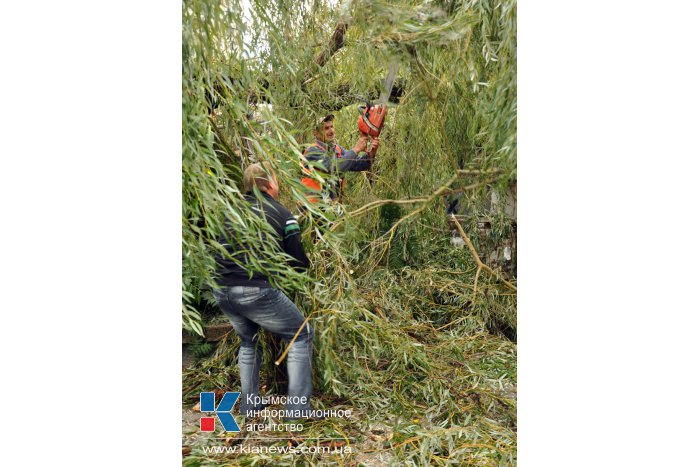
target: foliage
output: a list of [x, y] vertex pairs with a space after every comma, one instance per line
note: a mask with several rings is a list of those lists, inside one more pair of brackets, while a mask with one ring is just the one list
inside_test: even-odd
[[[335, 433], [354, 429], [361, 439], [373, 423], [391, 423], [393, 436], [378, 448], [415, 464], [477, 464], [512, 463], [515, 457], [515, 345], [497, 332], [505, 326], [516, 330], [515, 296], [492, 278], [482, 274], [476, 295], [472, 289], [476, 266], [466, 250], [452, 247], [445, 202], [456, 200], [466, 220], [462, 226], [483, 256], [512, 234], [512, 220], [501, 211], [487, 208], [484, 202], [492, 191], [505, 194], [516, 177], [516, 18], [514, 1], [439, 0], [431, 1], [305, 1], [251, 0], [249, 10], [239, 1], [189, 0], [183, 1], [183, 327], [202, 334], [201, 310], [214, 284], [214, 254], [223, 252], [219, 241], [226, 218], [236, 226], [233, 240], [253, 244], [251, 269], [270, 272], [268, 264], [284, 260], [271, 241], [250, 241], [270, 233], [244, 206], [240, 185], [242, 169], [255, 159], [271, 162], [283, 188], [283, 204], [301, 215], [302, 234], [313, 266], [307, 277], [282, 267], [278, 286], [288, 291], [316, 328], [315, 386], [323, 391], [322, 404], [350, 404], [364, 418], [333, 427]], [[357, 108], [360, 98], [378, 94], [390, 61], [398, 64], [403, 91], [398, 105], [391, 106], [373, 176], [365, 172], [348, 175], [343, 214], [306, 201], [299, 179], [302, 144], [310, 142], [313, 122], [333, 108], [339, 144], [351, 148], [357, 136]], [[183, 374], [186, 402], [200, 389], [236, 388], [235, 337]], [[314, 62], [340, 20], [348, 25], [343, 47], [321, 67]], [[488, 235], [479, 235], [478, 220], [486, 217], [492, 225]], [[275, 359], [268, 345], [266, 362]]]

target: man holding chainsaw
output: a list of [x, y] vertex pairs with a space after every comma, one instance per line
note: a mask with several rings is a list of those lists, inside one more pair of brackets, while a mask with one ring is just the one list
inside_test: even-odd
[[[334, 115], [330, 114], [320, 119], [314, 131], [316, 141], [309, 146], [304, 153], [306, 160], [303, 172], [302, 183], [309, 188], [310, 193], [309, 200], [314, 203], [319, 201], [319, 194], [324, 195], [333, 200], [338, 200], [344, 186], [344, 182], [339, 173], [351, 171], [356, 172], [370, 170], [377, 150], [380, 143], [376, 136], [369, 145], [369, 134], [363, 132], [352, 149], [344, 149], [336, 143], [334, 125], [333, 126]], [[323, 188], [318, 180], [312, 177], [312, 170], [319, 170], [328, 176]], [[368, 152], [364, 156], [359, 154], [364, 151]]]

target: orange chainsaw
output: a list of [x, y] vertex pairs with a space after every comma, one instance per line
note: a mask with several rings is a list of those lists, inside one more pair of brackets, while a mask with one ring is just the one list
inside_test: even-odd
[[[358, 128], [361, 134], [366, 135], [372, 138], [378, 138], [384, 125], [387, 112], [387, 106], [395, 77], [397, 73], [399, 65], [398, 59], [392, 59], [388, 65], [388, 71], [377, 104], [372, 104], [367, 100], [365, 100], [365, 105], [357, 107], [360, 114], [358, 120]], [[372, 186], [375, 178], [373, 163], [376, 152], [376, 147], [368, 152], [370, 160], [369, 182]]]
[[358, 121], [358, 128], [361, 133], [375, 138], [379, 136], [383, 127], [385, 118], [387, 111], [386, 105], [382, 104], [374, 105], [367, 103], [367, 105], [358, 107], [360, 114]]
[[[377, 138], [380, 134], [382, 130], [387, 112], [387, 108], [385, 104], [372, 105], [368, 101], [366, 105], [357, 107], [360, 113], [358, 120], [358, 129], [363, 135], [367, 135], [373, 138]], [[370, 150], [369, 155], [370, 157], [374, 157], [376, 150]]]
[[[364, 106], [359, 106], [358, 109], [360, 114], [358, 120], [358, 128], [361, 134], [370, 136], [372, 138], [378, 138], [384, 125], [387, 112], [387, 105], [399, 64], [398, 59], [393, 59], [388, 66], [388, 72], [377, 104], [372, 104], [366, 100]], [[370, 158], [374, 156], [376, 151], [372, 150], [369, 153]]]

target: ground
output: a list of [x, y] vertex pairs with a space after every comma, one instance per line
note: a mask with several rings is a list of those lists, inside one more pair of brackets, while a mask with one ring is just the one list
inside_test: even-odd
[[[319, 392], [314, 394], [314, 404], [325, 409], [351, 410], [351, 417], [331, 418], [318, 422], [306, 423], [301, 432], [253, 432], [225, 433], [219, 423], [214, 434], [199, 432], [199, 408], [193, 392], [183, 399], [183, 466], [258, 465], [326, 465], [359, 466], [410, 465], [514, 465], [516, 460], [515, 371], [515, 344], [501, 338], [480, 332], [466, 339], [439, 341], [423, 350], [429, 355], [439, 351], [444, 357], [449, 343], [455, 358], [428, 368], [430, 378], [420, 378], [421, 370], [397, 361], [378, 361], [370, 370], [385, 388], [384, 394], [358, 394], [356, 398], [341, 397]], [[296, 447], [321, 446], [326, 452], [290, 454], [250, 452], [259, 446]], [[192, 361], [185, 375], [191, 375], [201, 362]], [[233, 412], [239, 424], [244, 424], [236, 406]], [[269, 418], [258, 423], [280, 423], [279, 419]], [[410, 392], [424, 396], [407, 399], [405, 395]], [[237, 452], [244, 446], [249, 452]], [[239, 390], [234, 386], [228, 390]], [[351, 453], [341, 451], [351, 449]]]

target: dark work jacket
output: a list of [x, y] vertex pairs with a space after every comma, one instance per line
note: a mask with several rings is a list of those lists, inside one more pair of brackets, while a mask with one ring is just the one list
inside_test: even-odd
[[[325, 172], [331, 175], [332, 179], [326, 188], [331, 199], [337, 198], [343, 182], [339, 174], [343, 172], [352, 172], [367, 171], [371, 169], [372, 165], [372, 160], [368, 155], [361, 156], [351, 149], [345, 149], [334, 143], [330, 148], [328, 144], [318, 139], [305, 150], [304, 155], [308, 162], [320, 164]], [[304, 169], [306, 175], [310, 169], [309, 165], [304, 164]], [[314, 180], [313, 185], [319, 185]]]
[[[297, 221], [290, 211], [266, 193], [262, 193], [263, 203], [259, 202], [253, 194], [247, 194], [245, 198], [251, 209], [259, 215], [261, 214], [261, 208], [268, 223], [273, 227], [278, 243], [279, 250], [287, 253], [294, 259], [290, 261], [290, 266], [301, 272], [309, 267], [309, 260], [304, 251], [300, 235], [300, 228]], [[248, 286], [271, 287], [269, 280], [263, 273], [255, 272], [251, 278], [248, 271], [231, 259], [216, 255], [218, 277], [217, 284], [224, 286], [234, 286], [239, 285]], [[233, 255], [241, 263], [248, 263], [246, 254], [241, 251], [249, 251], [247, 245], [240, 245], [234, 249], [225, 237], [218, 240], [224, 245], [229, 255]], [[227, 238], [232, 238], [232, 231]], [[227, 228], [232, 228], [227, 222]]]

